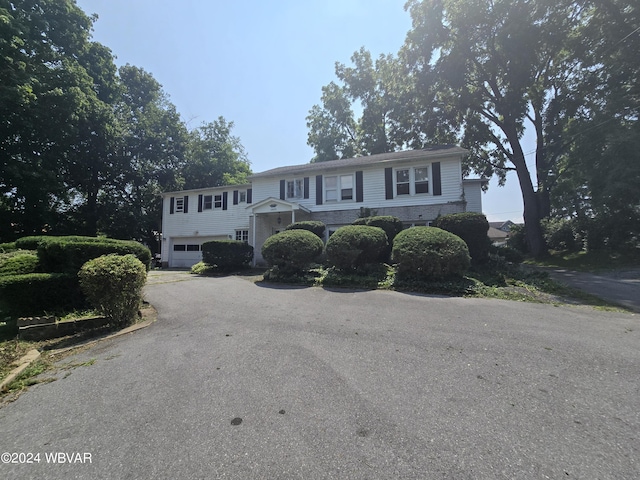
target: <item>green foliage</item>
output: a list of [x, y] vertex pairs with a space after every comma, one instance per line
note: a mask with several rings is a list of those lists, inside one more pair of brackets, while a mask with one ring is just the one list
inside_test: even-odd
[[388, 242], [391, 244], [398, 233], [403, 230], [404, 226], [399, 218], [392, 216], [368, 216], [370, 217], [359, 218], [354, 221], [352, 225], [364, 225], [382, 228], [386, 233]]
[[286, 231], [270, 236], [265, 242], [262, 247], [262, 256], [268, 262], [271, 267], [276, 266], [280, 270], [287, 272], [301, 272], [323, 252], [323, 243], [318, 236], [307, 230], [295, 229]]
[[324, 239], [325, 232], [326, 226], [323, 222], [317, 221], [299, 221], [291, 224], [287, 226], [285, 230], [289, 230], [300, 229], [307, 230], [317, 235], [320, 239]]
[[508, 262], [514, 263], [518, 264], [523, 262], [524, 258], [524, 254], [521, 251], [507, 245], [503, 245], [495, 248], [495, 254], [503, 258]]
[[558, 251], [578, 251], [582, 249], [582, 245], [577, 237], [577, 233], [575, 230], [575, 222], [565, 219], [548, 218], [544, 220], [542, 224], [545, 240], [550, 249]]
[[468, 247], [471, 258], [474, 263], [482, 263], [488, 259], [491, 242], [488, 237], [489, 224], [485, 216], [481, 213], [469, 212], [465, 212], [441, 216], [436, 219], [433, 226], [440, 228], [456, 235], [464, 240]]
[[38, 268], [38, 257], [34, 252], [26, 251], [18, 251], [7, 254], [0, 254], [0, 276], [11, 275], [22, 275], [36, 272]]
[[526, 240], [526, 227], [522, 225], [512, 225], [510, 229], [509, 237], [507, 240], [507, 246], [508, 246], [524, 254], [528, 253], [528, 248]]
[[206, 274], [215, 269], [206, 263], [201, 261], [191, 266], [190, 273], [193, 274]]
[[57, 273], [33, 273], [22, 275], [0, 276], [0, 319], [8, 316], [15, 317], [67, 311], [86, 307], [85, 297], [79, 287], [77, 275], [73, 275]]
[[11, 242], [7, 243], [0, 243], [0, 253], [7, 253], [15, 251], [17, 248], [15, 244], [15, 242]]
[[392, 252], [392, 260], [397, 264], [398, 274], [404, 279], [408, 278], [431, 279], [440, 279], [452, 276], [461, 276], [470, 265], [469, 251], [465, 242], [459, 237], [447, 231], [434, 227], [414, 227], [402, 231], [396, 237]]
[[348, 270], [361, 268], [366, 264], [378, 262], [382, 254], [388, 246], [387, 236], [382, 228], [363, 225], [352, 225], [339, 228], [329, 239], [326, 248], [327, 258], [330, 263], [343, 270]]
[[109, 254], [116, 254], [120, 255], [133, 254], [149, 269], [151, 264], [151, 253], [149, 249], [137, 242], [111, 239], [99, 237], [87, 237], [70, 236], [66, 237], [41, 237], [37, 249], [42, 271], [55, 272], [76, 273], [88, 260]]
[[202, 252], [203, 262], [215, 270], [225, 272], [241, 269], [248, 268], [253, 258], [254, 252], [253, 247], [245, 242], [230, 240], [224, 240], [220, 241], [210, 241], [202, 244]]
[[97, 309], [115, 324], [121, 326], [131, 324], [136, 317], [142, 298], [142, 289], [146, 281], [146, 270], [144, 264], [133, 255], [122, 255], [111, 254], [95, 258], [85, 263], [77, 274], [80, 280], [80, 287], [93, 307]]

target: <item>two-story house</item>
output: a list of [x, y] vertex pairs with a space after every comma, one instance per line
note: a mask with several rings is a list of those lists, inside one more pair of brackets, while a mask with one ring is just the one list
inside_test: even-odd
[[291, 223], [304, 220], [319, 220], [327, 225], [327, 237], [339, 227], [350, 224], [360, 215], [361, 208], [367, 208], [379, 215], [392, 215], [398, 217], [406, 226], [427, 225], [440, 215], [469, 211], [482, 212], [481, 187], [485, 179], [462, 179], [462, 158], [468, 151], [456, 146], [436, 146], [425, 149], [381, 154], [317, 163], [280, 167], [249, 176], [250, 184], [167, 193], [163, 194], [162, 263], [170, 267], [187, 267], [201, 260], [200, 248], [203, 242], [216, 239], [233, 239], [247, 241], [254, 246], [256, 264], [262, 263], [261, 248], [265, 240]]

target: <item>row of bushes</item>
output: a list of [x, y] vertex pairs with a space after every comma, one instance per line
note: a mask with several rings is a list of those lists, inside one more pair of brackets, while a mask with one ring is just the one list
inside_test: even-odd
[[[399, 232], [395, 237], [390, 259], [398, 265], [398, 273], [406, 277], [429, 278], [445, 278], [449, 276], [461, 275], [470, 265], [469, 251], [464, 241], [457, 236], [436, 227], [416, 227]], [[339, 228], [329, 239], [326, 246], [327, 261], [339, 269], [345, 271], [356, 271], [379, 261], [382, 253], [387, 249], [389, 244], [386, 233], [382, 228], [364, 225], [353, 225]], [[262, 247], [262, 255], [269, 264], [285, 274], [290, 274], [302, 271], [323, 252], [323, 243], [316, 235], [304, 230], [290, 230], [269, 237]]]
[[[20, 239], [10, 245], [3, 244], [0, 253], [0, 315], [3, 319], [8, 317], [14, 320], [19, 316], [66, 312], [93, 306], [116, 323], [129, 321], [130, 317], [120, 306], [112, 307], [115, 297], [121, 298], [116, 304], [121, 304], [123, 298], [133, 291], [140, 302], [140, 293], [127, 279], [133, 264], [142, 269], [143, 275], [139, 276], [143, 284], [151, 262], [151, 254], [148, 248], [136, 242], [92, 237], [57, 237], [33, 236]], [[111, 263], [103, 261], [96, 266], [83, 285], [78, 273], [85, 267], [100, 258], [110, 258]], [[89, 287], [91, 276], [96, 278], [93, 291]], [[97, 298], [103, 299], [97, 303]]]

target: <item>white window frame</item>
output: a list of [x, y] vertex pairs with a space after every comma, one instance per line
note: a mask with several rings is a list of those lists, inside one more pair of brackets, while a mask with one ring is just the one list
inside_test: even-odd
[[184, 197], [176, 197], [175, 200], [175, 213], [183, 213], [184, 211]]
[[241, 203], [246, 203], [247, 193], [246, 189], [241, 191], [239, 191], [238, 198], [238, 202]]
[[291, 180], [287, 180], [286, 185], [286, 198], [291, 199], [298, 199], [303, 198], [304, 194], [304, 180], [301, 178], [295, 178]]
[[[326, 203], [341, 202], [355, 202], [355, 174], [350, 173], [348, 174], [340, 174], [324, 176], [323, 180], [324, 186], [324, 200]], [[330, 180], [335, 179], [335, 186], [329, 186]], [[330, 198], [329, 192], [333, 192], [335, 198]], [[349, 181], [345, 180], [349, 177]], [[346, 192], [350, 190], [350, 194]]]
[[249, 236], [249, 232], [248, 229], [237, 229], [239, 230], [235, 230], [235, 240], [238, 241], [242, 241], [246, 243], [248, 243]]
[[203, 210], [209, 210], [213, 208], [213, 195], [204, 195], [203, 198], [203, 207], [202, 205]]
[[[393, 172], [394, 186], [394, 198], [419, 195], [419, 196], [426, 195], [432, 195], [430, 182], [431, 176], [431, 164], [421, 165], [409, 167], [401, 167], [395, 168]], [[426, 168], [426, 180], [422, 180], [416, 181], [416, 170], [421, 170]], [[399, 182], [398, 179], [398, 173], [402, 171], [408, 171], [408, 182]], [[408, 183], [408, 193], [398, 193], [398, 185], [405, 185]], [[417, 192], [417, 185], [422, 185], [426, 183], [427, 192]]]
[[222, 209], [223, 203], [223, 195], [221, 194], [217, 195], [214, 195], [213, 198], [213, 209], [215, 210]]

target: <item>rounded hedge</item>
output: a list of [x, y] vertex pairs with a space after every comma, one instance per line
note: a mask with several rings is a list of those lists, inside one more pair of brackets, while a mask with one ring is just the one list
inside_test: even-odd
[[353, 225], [363, 225], [382, 228], [386, 233], [388, 242], [391, 244], [396, 235], [404, 229], [404, 226], [399, 218], [392, 216], [369, 216], [371, 217], [359, 218], [353, 222]]
[[404, 230], [397, 235], [394, 242], [392, 253], [392, 259], [397, 265], [398, 274], [402, 276], [411, 277], [428, 280], [433, 279], [440, 279], [452, 276], [461, 276], [470, 265], [469, 251], [466, 243], [459, 237], [451, 233], [436, 227], [423, 227], [419, 226]]
[[220, 271], [230, 271], [240, 269], [248, 268], [253, 258], [254, 250], [252, 246], [243, 241], [231, 240], [222, 240], [220, 241], [210, 241], [202, 243], [202, 252], [203, 262], [211, 266]]
[[317, 221], [302, 221], [289, 224], [284, 230], [297, 230], [295, 229], [307, 230], [317, 235], [320, 239], [324, 239], [325, 232], [326, 226], [323, 222]]
[[378, 262], [382, 254], [388, 246], [387, 236], [382, 228], [363, 225], [353, 225], [342, 227], [335, 231], [328, 241], [326, 248], [327, 258], [330, 263], [340, 269], [346, 270], [361, 267], [367, 264]]
[[488, 236], [489, 224], [484, 214], [473, 212], [460, 213], [450, 214], [439, 217], [434, 222], [433, 226], [447, 231], [456, 235], [464, 240], [468, 247], [470, 255], [474, 263], [479, 263], [488, 260], [491, 246], [491, 242]]
[[115, 324], [122, 326], [130, 324], [136, 317], [142, 298], [142, 289], [146, 281], [147, 272], [144, 264], [131, 254], [123, 255], [109, 254], [90, 260], [84, 264], [78, 273], [81, 289], [93, 307], [100, 311]]
[[316, 235], [308, 230], [300, 229], [294, 229], [284, 231], [269, 237], [264, 243], [261, 250], [263, 258], [268, 262], [270, 266], [276, 266], [285, 271], [296, 272], [301, 271], [321, 254], [324, 246], [322, 240]]
[[0, 276], [13, 275], [20, 275], [34, 273], [38, 271], [38, 257], [34, 252], [28, 251], [17, 251], [12, 253], [0, 254]]

